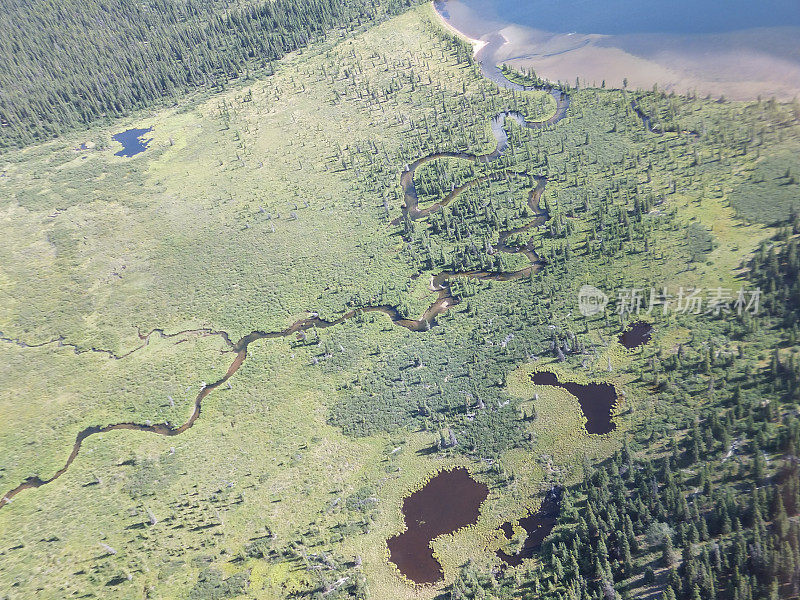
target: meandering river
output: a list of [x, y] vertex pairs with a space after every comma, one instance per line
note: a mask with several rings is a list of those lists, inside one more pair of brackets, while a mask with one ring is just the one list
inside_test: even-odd
[[[509, 247], [505, 242], [509, 236], [523, 232], [545, 222], [548, 217], [547, 212], [540, 209], [539, 202], [547, 181], [543, 176], [529, 175], [535, 183], [527, 200], [535, 216], [528, 224], [500, 233], [498, 251], [512, 253], [521, 252], [529, 259], [530, 265], [518, 271], [507, 273], [496, 273], [479, 271], [459, 272], [442, 272], [432, 278], [431, 289], [437, 293], [437, 298], [418, 319], [409, 319], [402, 316], [396, 307], [385, 305], [367, 306], [353, 310], [332, 321], [327, 321], [315, 316], [299, 320], [283, 330], [270, 332], [252, 331], [233, 344], [224, 332], [218, 332], [226, 339], [234, 358], [225, 375], [217, 381], [204, 387], [196, 396], [190, 416], [183, 424], [176, 426], [167, 423], [147, 424], [127, 422], [87, 427], [79, 432], [64, 466], [47, 479], [36, 476], [28, 478], [0, 498], [0, 509], [8, 504], [19, 492], [49, 484], [65, 473], [78, 455], [84, 440], [93, 435], [122, 429], [146, 432], [167, 436], [176, 436], [191, 428], [200, 415], [203, 401], [207, 396], [230, 379], [246, 359], [249, 344], [261, 339], [281, 338], [299, 334], [312, 328], [325, 328], [340, 324], [361, 313], [378, 312], [386, 315], [396, 324], [412, 331], [426, 331], [435, 325], [436, 317], [457, 303], [450, 290], [449, 281], [457, 277], [509, 281], [526, 276], [543, 265], [530, 240], [523, 248]], [[492, 152], [482, 155], [462, 153], [440, 153], [422, 157], [404, 169], [400, 177], [404, 198], [403, 214], [412, 219], [423, 218], [450, 202], [466, 189], [480, 181], [469, 182], [426, 209], [419, 209], [413, 178], [416, 168], [427, 161], [443, 157], [454, 157], [468, 160], [489, 162], [498, 159], [508, 147], [507, 120], [511, 119], [521, 126], [534, 129], [553, 125], [567, 116], [569, 105], [569, 96], [561, 91], [546, 87], [556, 100], [556, 110], [550, 118], [542, 121], [529, 121], [519, 112], [504, 111], [491, 118], [491, 129], [498, 145]], [[487, 61], [481, 61], [479, 65], [484, 76], [503, 87], [518, 90], [535, 89], [509, 81], [496, 66]], [[141, 146], [141, 137], [150, 129], [126, 131], [113, 137], [129, 145], [118, 155], [129, 156], [141, 151], [132, 141]]]

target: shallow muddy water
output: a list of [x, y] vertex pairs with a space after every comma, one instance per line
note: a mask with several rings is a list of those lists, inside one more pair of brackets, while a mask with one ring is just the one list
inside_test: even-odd
[[716, 33], [758, 27], [770, 27], [800, 24], [800, 13], [796, 0], [763, 0], [757, 4], [747, 0], [673, 0], [666, 2], [655, 0], [570, 0], [555, 2], [520, 2], [516, 0], [460, 0], [461, 3], [486, 20], [513, 23], [547, 31], [607, 34], [615, 35], [649, 33], [698, 34]]
[[485, 75], [503, 87], [496, 65], [504, 63], [522, 70], [534, 70], [538, 76], [550, 81], [573, 82], [580, 78], [581, 86], [591, 86], [649, 90], [655, 85], [661, 90], [746, 100], [773, 96], [790, 102], [800, 91], [800, 56], [797, 52], [797, 38], [800, 33], [800, 11], [796, 0], [768, 0], [760, 4], [741, 0], [713, 0], [668, 2], [620, 0], [572, 0], [554, 3], [534, 3], [509, 0], [435, 0], [434, 7], [448, 25], [479, 42], [476, 57]]

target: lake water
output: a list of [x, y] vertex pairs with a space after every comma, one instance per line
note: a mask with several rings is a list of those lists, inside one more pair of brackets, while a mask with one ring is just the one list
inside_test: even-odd
[[575, 0], [524, 2], [517, 0], [461, 0], [462, 4], [488, 19], [523, 25], [536, 29], [564, 33], [594, 33], [615, 35], [645, 33], [695, 34], [718, 33], [760, 27], [800, 26], [800, 2], [796, 0], [764, 0], [760, 2], [749, 0], [669, 0]]
[[406, 528], [404, 532], [387, 540], [391, 560], [408, 579], [418, 584], [434, 583], [443, 577], [442, 568], [433, 555], [430, 542], [438, 536], [456, 531], [477, 521], [480, 507], [488, 495], [488, 486], [473, 479], [466, 468], [453, 468], [439, 473], [418, 490], [403, 499], [402, 507]]
[[130, 129], [114, 135], [113, 134], [112, 139], [123, 144], [123, 149], [114, 154], [115, 156], [126, 157], [130, 157], [140, 153], [147, 149], [148, 145], [151, 140], [146, 140], [142, 137], [153, 129], [148, 128], [144, 129]]
[[[518, 551], [511, 555], [500, 549], [495, 553], [506, 565], [515, 566], [521, 564], [523, 560], [531, 558], [539, 551], [545, 538], [552, 532], [558, 518], [563, 491], [562, 487], [556, 486], [549, 490], [544, 499], [538, 512], [529, 514], [516, 522], [526, 531], [526, 537]], [[502, 524], [499, 529], [508, 540], [512, 540], [514, 521], [507, 521]]]
[[496, 0], [435, 0], [434, 5], [449, 25], [468, 36], [487, 43], [476, 57], [484, 71], [498, 64], [506, 64], [516, 69], [533, 70], [542, 78], [554, 82], [579, 82], [584, 86], [651, 90], [654, 85], [666, 92], [693, 93], [737, 100], [752, 100], [759, 96], [790, 100], [800, 92], [800, 0], [768, 0], [758, 3], [747, 0], [673, 0], [668, 2], [651, 0], [564, 0], [560, 2]]
[[613, 385], [606, 383], [595, 383], [583, 384], [572, 382], [561, 382], [555, 374], [548, 372], [542, 371], [533, 373], [531, 377], [534, 384], [558, 387], [562, 388], [577, 398], [583, 413], [587, 420], [585, 427], [589, 434], [607, 434], [617, 427], [610, 416], [617, 402], [617, 394]]
[[651, 338], [653, 329], [651, 324], [642, 321], [638, 321], [629, 325], [618, 337], [619, 342], [627, 349], [635, 349], [649, 342]]

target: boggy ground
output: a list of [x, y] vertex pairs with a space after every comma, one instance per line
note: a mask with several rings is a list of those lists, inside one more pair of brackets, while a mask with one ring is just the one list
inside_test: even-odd
[[[315, 590], [374, 597], [434, 597], [442, 586], [414, 589], [399, 579], [387, 561], [385, 540], [401, 530], [400, 499], [429, 473], [447, 465], [470, 464], [492, 489], [475, 528], [433, 541], [448, 584], [466, 559], [488, 569], [503, 542], [496, 527], [539, 506], [541, 490], [578, 477], [582, 458], [606, 456], [636, 423], [659, 414], [637, 382], [641, 357], [614, 344], [621, 327], [615, 318], [586, 323], [574, 313], [574, 292], [585, 280], [609, 287], [639, 278], [673, 284], [733, 284], [740, 261], [771, 229], [737, 221], [727, 195], [761, 163], [795, 143], [782, 105], [723, 105], [655, 97], [641, 104], [660, 117], [711, 123], [710, 134], [699, 142], [648, 133], [622, 93], [587, 90], [574, 94], [569, 118], [539, 132], [510, 127], [510, 149], [495, 167], [548, 177], [545, 198], [551, 226], [520, 234], [549, 265], [541, 272], [514, 282], [466, 282], [455, 290], [462, 302], [427, 333], [392, 326], [387, 316], [371, 312], [307, 337], [258, 340], [235, 376], [207, 397], [192, 428], [173, 438], [125, 430], [90, 436], [65, 475], [40, 488], [21, 493], [0, 511], [1, 592], [16, 597], [115, 592], [119, 597], [168, 596], [276, 598]], [[429, 7], [421, 7], [364, 33], [288, 58], [274, 77], [172, 110], [2, 157], [1, 323], [4, 421], [0, 435], [4, 491], [31, 476], [49, 477], [63, 464], [79, 430], [120, 421], [181, 424], [189, 417], [201, 385], [221, 379], [235, 355], [220, 334], [156, 335], [140, 350], [142, 332], [223, 331], [234, 341], [252, 331], [279, 331], [313, 311], [331, 322], [358, 306], [387, 305], [417, 317], [436, 299], [429, 276], [484, 255], [483, 239], [495, 247], [500, 233], [523, 225], [530, 191], [509, 180], [468, 190], [446, 211], [451, 226], [435, 231], [429, 220], [416, 221], [412, 232], [389, 223], [402, 214], [401, 168], [433, 152], [488, 154], [495, 146], [488, 118], [502, 110], [519, 110], [532, 119], [549, 118], [545, 93], [498, 90], [465, 61], [469, 51], [443, 37]], [[528, 372], [541, 362], [625, 387], [629, 394], [614, 416], [618, 427], [610, 437], [587, 435], [578, 402], [563, 390], [548, 390], [535, 402]], [[130, 125], [154, 128], [149, 150], [131, 159], [114, 157], [110, 136]], [[687, 226], [705, 227], [716, 240], [700, 261], [688, 262]], [[736, 146], [737, 120], [765, 123], [757, 149]], [[674, 327], [656, 335], [651, 352], [673, 348], [687, 333]], [[455, 450], [435, 451], [439, 427], [454, 427], [459, 443]], [[656, 202], [641, 221], [636, 219], [635, 192]], [[559, 366], [550, 344], [555, 333], [559, 346], [568, 342], [567, 363]], [[466, 249], [464, 218], [478, 250]], [[97, 141], [94, 149], [76, 151], [83, 137]], [[620, 205], [635, 218], [625, 227]], [[575, 352], [577, 338], [588, 353]]]

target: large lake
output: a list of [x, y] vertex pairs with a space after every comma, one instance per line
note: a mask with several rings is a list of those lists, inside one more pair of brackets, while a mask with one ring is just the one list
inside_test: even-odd
[[545, 0], [522, 2], [511, 0], [436, 0], [434, 6], [446, 22], [469, 37], [488, 43], [477, 58], [483, 63], [504, 64], [523, 70], [532, 70], [545, 79], [572, 83], [579, 79], [581, 86], [651, 89], [656, 84], [661, 90], [746, 100], [762, 96], [790, 100], [800, 92], [800, 0], [712, 0]]
[[460, 0], [464, 5], [489, 19], [528, 26], [537, 29], [555, 32], [597, 33], [614, 35], [644, 33], [666, 33], [687, 34], [718, 33], [760, 27], [800, 26], [800, 2], [796, 0], [763, 0], [757, 3], [750, 0], [601, 0], [526, 1], [512, 0]]

